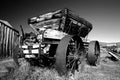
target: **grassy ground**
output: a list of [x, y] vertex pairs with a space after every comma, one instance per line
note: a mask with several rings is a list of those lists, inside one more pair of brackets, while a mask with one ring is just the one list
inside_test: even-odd
[[[0, 76], [0, 80], [120, 80], [120, 62], [116, 61], [118, 62], [111, 61], [110, 59], [106, 58], [106, 56], [109, 56], [106, 52], [102, 51], [101, 54], [100, 65], [96, 66], [90, 66], [86, 64], [85, 63], [82, 67], [82, 65], [79, 66], [80, 70], [78, 73], [76, 70], [75, 75], [71, 75], [68, 77], [63, 76], [59, 76], [59, 75], [55, 69], [53, 69], [43, 68], [30, 66], [29, 63], [28, 63], [23, 60], [20, 62], [22, 62], [20, 67], [18, 68], [17, 68], [14, 66], [15, 64], [11, 62], [7, 63], [3, 63], [3, 65], [1, 62], [0, 69], [4, 69], [4, 71], [0, 70], [1, 72]], [[9, 63], [9, 67], [8, 65]]]

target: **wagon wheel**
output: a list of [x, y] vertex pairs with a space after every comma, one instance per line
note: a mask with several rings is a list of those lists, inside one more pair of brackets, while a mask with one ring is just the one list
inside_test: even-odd
[[91, 65], [96, 65], [99, 61], [100, 53], [100, 49], [99, 42], [97, 41], [91, 41], [89, 44], [87, 57], [88, 63]]
[[56, 53], [56, 63], [55, 61], [57, 71], [62, 75], [67, 74], [67, 70], [68, 71], [74, 72], [77, 68], [78, 70], [78, 63], [80, 56], [81, 52], [80, 52], [83, 48], [83, 43], [81, 39], [81, 38], [75, 36], [73, 37], [68, 35], [64, 37], [60, 42], [57, 48]]

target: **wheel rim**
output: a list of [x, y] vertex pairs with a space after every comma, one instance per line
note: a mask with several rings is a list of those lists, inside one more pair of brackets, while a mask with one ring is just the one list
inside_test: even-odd
[[97, 59], [95, 63], [96, 64], [94, 65], [99, 64], [100, 54], [100, 48], [98, 40], [96, 43], [96, 48], [95, 46], [96, 50], [95, 48], [95, 54]]
[[[77, 37], [78, 38], [75, 37], [67, 36], [63, 38], [58, 46], [57, 50], [56, 51], [56, 68], [60, 74], [66, 74], [68, 70], [69, 71], [74, 72], [78, 67], [78, 63], [80, 56], [80, 51], [81, 45], [83, 48], [83, 45], [81, 44], [83, 44], [81, 39]], [[65, 47], [61, 49], [60, 47]], [[60, 58], [61, 56], [62, 58], [63, 59]], [[60, 61], [61, 60], [63, 61]]]
[[100, 56], [100, 51], [99, 42], [97, 41], [91, 41], [89, 45], [87, 58], [90, 65], [96, 65], [98, 62], [98, 60]]

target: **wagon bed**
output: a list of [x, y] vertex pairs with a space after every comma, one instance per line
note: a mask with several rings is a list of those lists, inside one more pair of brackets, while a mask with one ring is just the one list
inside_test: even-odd
[[82, 37], [86, 37], [86, 35], [90, 32], [92, 28], [92, 24], [86, 20], [73, 13], [71, 10], [64, 8], [66, 9], [63, 9], [55, 11], [42, 15], [41, 15], [37, 17], [30, 18], [28, 19], [28, 23], [35, 31], [36, 33], [40, 32], [38, 30], [39, 28], [44, 26], [50, 23], [52, 23], [56, 22], [58, 24], [57, 27], [58, 25], [58, 30], [60, 30], [67, 33], [71, 35], [78, 35]]

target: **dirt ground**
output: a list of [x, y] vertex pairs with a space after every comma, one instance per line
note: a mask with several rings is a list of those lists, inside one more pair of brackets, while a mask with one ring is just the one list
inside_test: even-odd
[[91, 66], [87, 65], [84, 61], [84, 65], [80, 65], [79, 68], [80, 68], [78, 73], [76, 70], [75, 75], [71, 75], [67, 77], [63, 76], [59, 76], [59, 75], [55, 69], [54, 68], [52, 69], [37, 67], [30, 66], [25, 60], [21, 60], [21, 66], [18, 68], [13, 61], [14, 60], [7, 60], [2, 62], [1, 60], [0, 65], [0, 80], [120, 80], [120, 61], [113, 61], [110, 59], [105, 57], [110, 57], [110, 55], [103, 49], [102, 51], [101, 49], [100, 64], [96, 66]]

